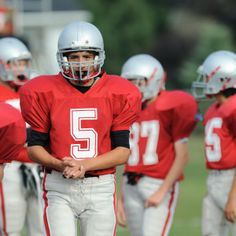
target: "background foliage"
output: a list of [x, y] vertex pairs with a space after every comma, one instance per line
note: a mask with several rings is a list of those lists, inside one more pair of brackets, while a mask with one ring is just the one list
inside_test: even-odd
[[163, 65], [167, 72], [168, 78], [167, 88], [174, 88], [189, 89], [192, 81], [196, 78], [196, 71], [198, 67], [209, 53], [216, 50], [235, 50], [236, 22], [236, 16], [234, 10], [236, 7], [236, 3], [232, 0], [223, 1], [219, 0], [200, 0], [196, 1], [184, 0], [115, 0], [111, 1], [107, 0], [83, 0], [84, 7], [93, 13], [93, 21], [103, 33], [107, 58], [105, 64], [106, 70], [110, 73], [114, 73], [119, 74], [122, 66], [126, 59], [134, 54], [141, 53], [149, 53], [156, 57]]

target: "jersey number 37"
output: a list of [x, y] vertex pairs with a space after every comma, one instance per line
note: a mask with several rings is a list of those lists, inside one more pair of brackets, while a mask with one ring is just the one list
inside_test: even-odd
[[[146, 165], [150, 165], [158, 163], [157, 146], [158, 145], [160, 126], [159, 121], [155, 120], [150, 120], [152, 121], [144, 121], [140, 123], [134, 123], [131, 128], [131, 136], [130, 143], [131, 151], [131, 155], [128, 161], [129, 165], [133, 166], [138, 164], [140, 159], [140, 155], [143, 155], [143, 164]], [[140, 149], [139, 147], [141, 138], [146, 138], [146, 146], [144, 149], [144, 154], [140, 153]]]

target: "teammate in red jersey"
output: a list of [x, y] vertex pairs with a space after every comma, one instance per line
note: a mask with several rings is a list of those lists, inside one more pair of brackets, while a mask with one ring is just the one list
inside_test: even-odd
[[24, 150], [24, 145], [26, 141], [26, 128], [25, 123], [19, 111], [14, 108], [8, 104], [4, 103], [0, 103], [0, 158], [0, 180], [2, 180], [3, 176], [3, 165], [4, 163], [8, 163], [15, 159], [13, 159], [13, 158], [17, 159]]
[[[22, 230], [26, 225], [27, 235], [32, 236], [43, 236], [43, 212], [39, 197], [40, 193], [40, 179], [38, 171], [39, 165], [32, 162], [29, 158], [25, 147], [16, 160], [16, 156], [12, 156], [13, 161], [11, 163], [7, 164], [4, 170], [4, 178], [0, 185], [1, 192], [0, 197], [1, 204], [0, 223], [0, 230], [3, 235], [20, 235]], [[6, 37], [1, 39], [0, 40], [0, 101], [7, 103], [20, 110], [20, 104], [18, 92], [19, 87], [23, 85], [30, 77], [32, 75], [31, 62], [32, 57], [30, 52], [27, 48], [21, 41], [14, 37]], [[6, 149], [8, 144], [4, 143]]]
[[30, 158], [46, 167], [46, 174], [43, 182], [45, 207], [44, 212], [44, 221], [47, 235], [57, 236], [62, 235], [75, 236], [77, 229], [77, 219], [80, 219], [80, 233], [84, 236], [106, 236], [115, 235], [116, 228], [115, 167], [126, 162], [130, 154], [129, 145], [129, 128], [136, 119], [141, 107], [141, 96], [137, 88], [128, 81], [118, 76], [106, 74], [102, 69], [105, 57], [103, 38], [96, 26], [86, 22], [73, 22], [65, 27], [59, 37], [57, 59], [61, 70], [60, 74], [41, 76], [25, 84], [20, 91], [22, 114], [33, 129], [29, 143]]
[[206, 166], [208, 170], [207, 188], [208, 190], [203, 202], [202, 219], [202, 236], [227, 236], [229, 228], [234, 236], [236, 233], [236, 180], [235, 176], [236, 160], [236, 73], [236, 56], [233, 52], [227, 51], [217, 51], [210, 54], [199, 68], [199, 77], [197, 81], [193, 82], [193, 87], [194, 95], [198, 98], [215, 98], [215, 103], [214, 101], [205, 114], [203, 123], [205, 127], [205, 148]]
[[117, 215], [119, 224], [124, 227], [127, 221], [128, 227], [132, 236], [159, 236], [168, 235], [171, 225], [178, 195], [178, 190], [179, 180], [181, 180], [184, 168], [188, 160], [188, 139], [196, 124], [197, 104], [193, 97], [185, 92], [179, 91], [165, 91], [165, 73], [162, 66], [158, 60], [151, 56], [146, 54], [139, 54], [128, 59], [123, 66], [121, 75], [134, 83], [140, 90], [143, 96], [143, 109], [138, 120], [132, 125], [131, 140], [131, 155], [125, 167], [122, 190], [119, 198]]

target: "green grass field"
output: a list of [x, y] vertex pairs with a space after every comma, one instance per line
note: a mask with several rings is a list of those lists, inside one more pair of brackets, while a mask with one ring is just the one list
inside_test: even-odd
[[[201, 213], [201, 207], [202, 199], [205, 193], [206, 189], [205, 184], [206, 176], [206, 172], [204, 163], [203, 144], [203, 138], [197, 135], [193, 135], [190, 140], [189, 146], [190, 154], [190, 160], [185, 172], [185, 180], [181, 182], [180, 187], [180, 195], [174, 219], [173, 225], [171, 231], [170, 236], [197, 236], [201, 235], [200, 231]], [[125, 228], [118, 227], [117, 232], [117, 236], [129, 236], [128, 230]], [[122, 167], [118, 167], [117, 180], [118, 184], [117, 188], [119, 191], [120, 179]], [[23, 236], [27, 236], [25, 233]]]
[[[172, 227], [170, 234], [170, 236], [197, 236], [201, 235], [200, 225], [201, 223], [201, 207], [202, 199], [206, 191], [206, 187], [205, 183], [207, 174], [205, 167], [203, 149], [203, 137], [201, 136], [193, 135], [190, 140], [189, 146], [190, 154], [190, 160], [187, 167], [185, 171], [185, 179], [181, 182], [180, 187], [180, 195]], [[128, 230], [118, 227], [118, 236], [129, 236]]]

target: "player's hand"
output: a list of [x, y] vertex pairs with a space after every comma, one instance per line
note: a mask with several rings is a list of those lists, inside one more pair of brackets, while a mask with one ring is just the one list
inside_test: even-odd
[[65, 157], [67, 158], [63, 158], [62, 162], [65, 167], [63, 173], [63, 175], [65, 178], [80, 179], [84, 177], [86, 170], [84, 166], [83, 166], [81, 161], [75, 160], [72, 158], [71, 158]]
[[224, 209], [225, 216], [227, 220], [233, 223], [236, 222], [236, 198], [234, 197], [229, 197], [229, 198], [226, 204], [225, 211]]
[[126, 221], [126, 217], [125, 210], [123, 205], [123, 201], [120, 197], [118, 200], [117, 215], [117, 222], [121, 227], [125, 227], [127, 226]]
[[62, 160], [63, 166], [66, 167], [73, 167], [77, 166], [76, 162], [78, 162], [71, 157], [64, 157]]
[[166, 194], [167, 193], [160, 189], [153, 194], [145, 201], [144, 206], [145, 208], [152, 207], [158, 207], [162, 202]]

